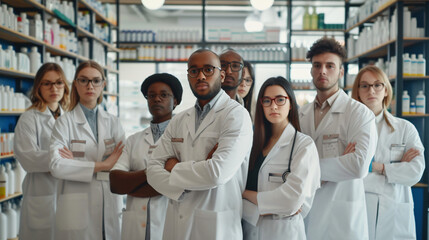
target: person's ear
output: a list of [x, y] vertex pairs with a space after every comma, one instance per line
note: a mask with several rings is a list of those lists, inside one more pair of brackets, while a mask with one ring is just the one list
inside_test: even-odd
[[173, 111], [175, 109], [177, 105], [178, 105], [177, 100], [178, 99], [174, 98], [173, 107]]

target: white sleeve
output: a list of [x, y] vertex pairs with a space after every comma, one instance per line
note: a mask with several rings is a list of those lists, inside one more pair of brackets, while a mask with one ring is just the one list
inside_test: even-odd
[[[49, 149], [42, 149], [38, 144], [37, 135], [41, 133], [37, 131], [36, 122], [37, 120], [34, 114], [35, 113], [27, 112], [21, 116], [15, 129], [14, 146], [14, 151], [16, 158], [21, 164], [24, 170], [29, 173], [36, 172], [49, 172], [50, 157], [49, 156]], [[50, 127], [47, 125], [43, 127]]]
[[95, 162], [89, 161], [84, 161], [69, 159], [62, 158], [59, 153], [59, 149], [62, 149], [64, 146], [71, 150], [70, 141], [70, 128], [73, 127], [70, 123], [67, 114], [57, 119], [52, 134], [50, 148], [50, 158], [51, 156], [50, 170], [52, 175], [57, 178], [67, 180], [84, 182], [88, 182], [92, 181], [95, 166]]
[[326, 181], [337, 182], [364, 178], [368, 173], [368, 171], [371, 160], [375, 153], [378, 137], [375, 122], [375, 118], [373, 114], [363, 114], [366, 112], [354, 111], [352, 114], [347, 130], [349, 134], [347, 135], [346, 144], [354, 142], [356, 143], [355, 152], [337, 157], [320, 159], [321, 175], [321, 180]]
[[412, 148], [416, 149], [420, 151], [420, 155], [414, 158], [409, 162], [403, 162], [397, 163], [385, 164], [385, 174], [389, 183], [395, 183], [410, 186], [412, 186], [417, 183], [421, 179], [425, 166], [424, 151], [424, 147], [420, 139], [417, 129], [411, 123], [407, 122], [404, 132], [405, 136], [404, 138], [406, 146], [405, 152]]

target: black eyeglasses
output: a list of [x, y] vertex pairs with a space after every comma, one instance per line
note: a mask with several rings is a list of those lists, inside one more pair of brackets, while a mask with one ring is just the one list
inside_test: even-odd
[[251, 86], [253, 82], [253, 79], [249, 78], [243, 78], [243, 80], [242, 80], [245, 85], [247, 86]]
[[277, 106], [282, 106], [286, 104], [286, 100], [289, 98], [286, 96], [276, 96], [275, 98], [265, 97], [261, 98], [260, 101], [262, 105], [262, 106], [267, 107], [271, 107], [273, 100]]
[[201, 70], [202, 70], [203, 74], [207, 77], [212, 76], [214, 73], [214, 69], [218, 69], [221, 70], [221, 68], [214, 66], [210, 65], [206, 65], [201, 68], [192, 67], [187, 70], [189, 76], [194, 78], [198, 76]]
[[171, 94], [167, 93], [163, 93], [159, 94], [149, 94], [145, 97], [150, 101], [154, 101], [159, 95], [159, 97], [161, 100], [165, 100], [169, 98], [171, 96], [173, 96]]
[[371, 88], [369, 87], [373, 87], [376, 92], [378, 92], [382, 90], [383, 90], [384, 86], [384, 83], [376, 83], [372, 84], [362, 83], [364, 84], [359, 84], [359, 88], [360, 88], [367, 91]]
[[227, 70], [228, 66], [230, 66], [231, 70], [231, 71], [236, 72], [240, 71], [243, 67], [243, 64], [240, 62], [232, 61], [234, 62], [228, 62], [222, 61], [221, 64], [221, 69], [225, 71]]
[[64, 86], [64, 82], [62, 81], [51, 82], [49, 81], [44, 81], [40, 83], [41, 87], [47, 88], [51, 89], [53, 85], [54, 86], [57, 88], [63, 88]]
[[95, 78], [91, 80], [87, 78], [77, 78], [76, 81], [77, 81], [79, 85], [84, 86], [86, 86], [91, 82], [94, 87], [98, 87], [102, 85], [102, 83], [104, 80], [100, 78]]

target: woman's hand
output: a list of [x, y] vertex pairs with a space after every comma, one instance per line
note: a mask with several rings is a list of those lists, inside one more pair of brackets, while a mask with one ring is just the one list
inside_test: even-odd
[[420, 151], [416, 149], [412, 148], [410, 148], [403, 156], [401, 160], [401, 162], [409, 162], [416, 157], [420, 155]]
[[59, 149], [59, 153], [62, 158], [69, 159], [74, 159], [73, 157], [73, 153], [66, 147], [65, 146], [61, 149]]
[[253, 204], [258, 205], [257, 200], [257, 193], [256, 191], [246, 190], [245, 190], [242, 195], [243, 198], [248, 200], [253, 203]]
[[356, 143], [349, 143], [344, 151], [343, 155], [347, 155], [346, 154], [355, 152], [355, 149]]
[[118, 160], [122, 153], [124, 146], [123, 144], [122, 146], [122, 141], [120, 141], [115, 147], [113, 151], [108, 158], [101, 162], [96, 162], [95, 165], [94, 172], [107, 171], [111, 170]]

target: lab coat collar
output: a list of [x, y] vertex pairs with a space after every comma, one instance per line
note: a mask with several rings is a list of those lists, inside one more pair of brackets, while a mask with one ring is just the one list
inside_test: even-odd
[[347, 104], [350, 97], [341, 89], [339, 90], [339, 94], [334, 102], [331, 108], [331, 112], [334, 113], [343, 113], [346, 111], [347, 107], [348, 104]]
[[194, 108], [190, 111], [187, 112], [188, 118], [186, 121], [186, 124], [188, 128], [188, 130], [193, 140], [199, 136], [199, 134], [205, 130], [215, 119], [215, 114], [225, 108], [225, 107], [230, 99], [229, 95], [228, 95], [221, 89], [219, 94], [220, 94], [219, 98], [217, 100], [212, 107], [212, 108], [202, 122], [197, 131], [196, 133], [195, 130], [195, 121], [196, 109]]
[[[83, 127], [83, 128], [87, 133], [94, 141], [94, 142], [98, 142], [97, 141], [87, 121], [83, 111], [80, 105], [81, 104], [77, 104], [75, 108], [72, 111], [73, 117], [75, 122]], [[98, 119], [98, 125], [101, 121], [100, 122], [102, 116], [104, 118], [103, 112], [102, 114], [100, 110], [102, 109], [98, 109], [99, 118]], [[100, 137], [100, 132], [99, 135]]]
[[143, 130], [144, 138], [147, 144], [152, 145], [154, 145], [153, 136], [152, 134], [151, 127], [149, 127]]
[[[276, 143], [270, 151], [266, 157], [266, 158], [261, 166], [261, 170], [265, 164], [270, 160], [273, 153], [276, 153], [279, 148], [284, 148], [282, 147], [290, 146], [292, 147], [293, 140], [295, 133], [295, 129], [292, 125], [290, 122], [283, 131], [282, 135], [280, 137]], [[289, 154], [288, 156], [284, 156], [284, 157], [289, 158]], [[297, 147], [295, 144], [295, 148]]]
[[[44, 112], [43, 110], [43, 112], [36, 109], [35, 108], [35, 112], [43, 117], [47, 123], [48, 126], [52, 129], [55, 123], [55, 119], [50, 111], [48, 107], [47, 106]], [[60, 109], [60, 116], [62, 116], [64, 112], [63, 111], [63, 110], [60, 105], [59, 107]]]

